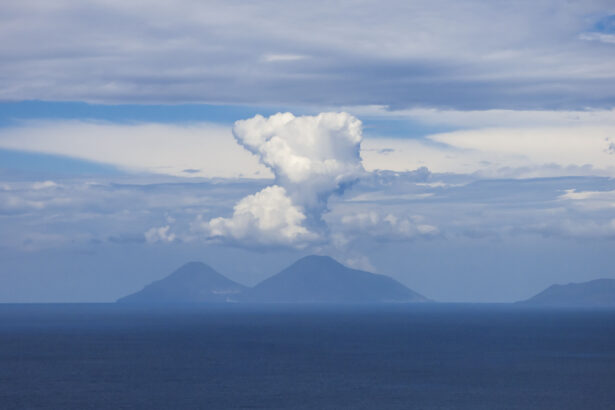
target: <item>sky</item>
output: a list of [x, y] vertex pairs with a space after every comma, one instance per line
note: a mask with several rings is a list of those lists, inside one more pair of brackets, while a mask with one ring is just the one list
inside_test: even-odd
[[161, 278], [188, 261], [201, 260], [236, 281], [253, 286], [306, 254], [328, 254], [346, 265], [390, 276], [431, 299], [444, 302], [511, 302], [527, 298], [552, 284], [615, 277], [615, 7], [611, 1], [337, 1], [130, 1], [27, 0], [0, 4], [0, 302], [110, 302]]

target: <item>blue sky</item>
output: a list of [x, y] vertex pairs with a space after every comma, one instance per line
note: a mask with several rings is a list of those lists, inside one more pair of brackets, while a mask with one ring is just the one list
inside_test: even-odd
[[565, 4], [556, 1], [522, 2], [447, 1], [334, 3], [268, 2], [137, 2], [66, 1], [60, 2], [27, 1], [0, 5], [0, 221], [0, 302], [37, 301], [111, 301], [161, 277], [188, 260], [202, 260], [241, 283], [255, 284], [306, 253], [328, 254], [349, 265], [392, 276], [426, 296], [441, 301], [513, 301], [528, 297], [551, 284], [615, 276], [615, 10], [608, 0]]

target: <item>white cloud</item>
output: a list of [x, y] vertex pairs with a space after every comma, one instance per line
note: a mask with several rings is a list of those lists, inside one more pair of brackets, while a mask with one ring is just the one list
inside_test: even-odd
[[234, 141], [228, 127], [209, 123], [201, 123], [185, 125], [171, 125], [154, 123], [132, 124], [119, 124], [79, 121], [62, 121], [44, 122], [38, 121], [0, 129], [0, 148], [68, 156], [111, 165], [130, 170], [186, 177], [263, 178], [271, 177], [271, 173]]
[[483, 177], [542, 177], [576, 175], [594, 175], [615, 176], [615, 163], [612, 157], [615, 134], [615, 110], [544, 111], [514, 110], [492, 110], [470, 111], [426, 109], [388, 110], [382, 106], [350, 107], [350, 111], [377, 118], [388, 118], [393, 121], [409, 122], [415, 126], [433, 126], [457, 129], [453, 131], [428, 135], [424, 138], [411, 139], [395, 138], [367, 138], [363, 145], [364, 164], [368, 170], [381, 169], [404, 171], [426, 166], [433, 172], [478, 173]]
[[407, 240], [419, 236], [431, 236], [436, 235], [440, 232], [437, 227], [425, 222], [423, 217], [418, 215], [408, 216], [396, 214], [379, 209], [366, 209], [358, 212], [354, 212], [346, 207], [341, 208], [326, 215], [326, 220], [339, 244], [344, 245], [354, 239], [359, 239], [363, 236], [367, 235], [372, 238], [385, 241], [402, 240]]
[[275, 185], [266, 188], [255, 194], [243, 198], [235, 205], [233, 214], [231, 218], [220, 217], [212, 219], [208, 222], [204, 222], [201, 226], [211, 237], [251, 244], [270, 245], [288, 245], [300, 247], [309, 241], [315, 240], [317, 236], [302, 225], [306, 217], [300, 208], [292, 203], [284, 188]]
[[323, 113], [316, 116], [295, 117], [292, 113], [279, 113], [268, 118], [258, 115], [253, 118], [236, 122], [232, 133], [240, 144], [259, 157], [261, 162], [273, 171], [278, 185], [270, 186], [255, 194], [245, 197], [236, 204], [232, 218], [215, 218], [204, 224], [205, 231], [214, 237], [224, 238], [244, 243], [301, 246], [318, 238], [317, 234], [309, 231], [304, 225], [308, 218], [306, 211], [315, 219], [319, 219], [328, 199], [332, 194], [364, 173], [360, 155], [361, 133], [361, 121], [346, 113]]
[[22, 198], [17, 196], [11, 195], [2, 195], [2, 202], [0, 205], [0, 212], [3, 213], [22, 212], [26, 212], [34, 210], [43, 210], [46, 206], [46, 202], [42, 201], [30, 200]]
[[611, 139], [615, 132], [615, 126], [579, 126], [573, 127], [515, 128], [491, 128], [456, 131], [431, 135], [424, 139], [409, 139], [375, 138], [365, 140], [363, 153], [365, 166], [367, 170], [384, 169], [399, 171], [406, 171], [425, 166], [433, 172], [441, 173], [446, 172], [464, 174], [479, 173], [483, 177], [515, 177], [522, 178], [579, 175], [592, 175], [615, 176], [615, 163], [610, 152]]
[[258, 115], [253, 118], [236, 122], [232, 132], [238, 142], [251, 152], [259, 156], [261, 162], [272, 170], [278, 183], [285, 188], [295, 203], [310, 208], [326, 202], [329, 196], [345, 184], [354, 181], [364, 173], [360, 155], [360, 146], [362, 138], [361, 123], [358, 119], [346, 113], [322, 113], [315, 116], [304, 116], [296, 117], [290, 113], [279, 113], [268, 118]]
[[[211, 236], [210, 221], [220, 218], [217, 227], [225, 235], [220, 241], [234, 246], [309, 247], [312, 253], [320, 248], [342, 257], [347, 257], [386, 242], [438, 240], [462, 241], [486, 237], [503, 238], [521, 235], [607, 239], [614, 238], [615, 179], [594, 177], [517, 180], [485, 180], [464, 176], [461, 181], [457, 175], [416, 175], [386, 172], [363, 178], [343, 195], [331, 199], [320, 225], [310, 226], [308, 213], [289, 199], [280, 186], [270, 187], [278, 194], [245, 202], [236, 219], [232, 210], [248, 194], [264, 188], [264, 181], [238, 182], [231, 181], [201, 182], [170, 181], [164, 177], [117, 176], [100, 178], [95, 183], [90, 179], [53, 179], [62, 189], [34, 189], [34, 180], [0, 182], [0, 217], [2, 221], [0, 248], [19, 249], [27, 240], [30, 247], [39, 233], [62, 235], [64, 241], [48, 241], [45, 247], [70, 248], [129, 245], [138, 246], [147, 240], [144, 233], [149, 232], [149, 240], [193, 246]], [[433, 181], [443, 182], [434, 186], [428, 185]]]
[[266, 62], [285, 62], [301, 60], [302, 60], [308, 57], [303, 55], [293, 54], [265, 54], [262, 59]]
[[608, 147], [608, 139], [615, 131], [615, 127], [580, 127], [574, 128], [555, 127], [551, 128], [507, 129], [487, 129], [468, 131], [462, 131], [433, 135], [429, 137], [432, 141], [443, 143], [455, 148], [479, 151], [487, 158], [491, 156], [503, 158], [498, 162], [500, 166], [523, 165], [531, 165], [538, 166], [552, 164], [556, 164], [563, 167], [572, 166], [582, 167], [587, 166], [615, 174], [615, 164], [606, 151]]
[[574, 189], [568, 189], [558, 199], [574, 201], [575, 205], [585, 210], [590, 210], [611, 209], [615, 208], [615, 190], [607, 191], [578, 191]]
[[615, 35], [606, 33], [594, 32], [588, 32], [586, 33], [582, 33], [578, 36], [581, 40], [592, 41], [596, 41], [609, 44], [615, 44]]
[[[432, 172], [467, 174], [479, 173], [483, 177], [541, 177], [575, 175], [592, 175], [615, 176], [614, 148], [615, 144], [615, 111], [570, 111], [556, 112], [495, 110], [463, 112], [415, 109], [401, 112], [405, 115], [391, 121], [411, 119], [421, 124], [439, 124], [463, 129], [419, 138], [362, 138], [360, 121], [348, 114], [322, 114], [318, 116], [295, 117], [291, 114], [278, 114], [269, 118], [260, 117], [238, 122], [235, 131], [237, 141], [233, 141], [229, 127], [218, 124], [203, 123], [180, 125], [150, 123], [134, 124], [116, 124], [80, 121], [27, 122], [18, 126], [0, 128], [0, 148], [68, 156], [117, 166], [125, 169], [185, 177], [236, 178], [276, 178], [295, 202], [309, 208], [323, 204], [327, 194], [362, 174], [364, 166], [367, 171], [380, 170], [407, 171], [427, 166]], [[364, 115], [381, 115], [380, 120], [390, 115], [383, 108], [364, 108]], [[251, 156], [241, 145], [255, 154]]]
[[59, 185], [53, 181], [48, 180], [46, 181], [38, 182], [34, 182], [31, 187], [35, 190], [46, 189], [55, 188], [59, 187]]
[[172, 242], [176, 239], [176, 235], [170, 232], [170, 227], [168, 224], [167, 226], [157, 227], [150, 228], [144, 235], [146, 240], [148, 243], [165, 242]]
[[3, 184], [9, 189], [0, 190], [0, 218], [3, 222], [0, 234], [0, 247], [19, 248], [24, 241], [35, 237], [39, 233], [59, 233], [68, 240], [56, 243], [57, 247], [68, 246], [88, 246], [89, 241], [95, 241], [89, 244], [117, 244], [121, 243], [138, 244], [146, 241], [146, 233], [150, 241], [171, 242], [195, 240], [188, 229], [197, 214], [210, 217], [222, 214], [249, 190], [257, 190], [263, 186], [261, 181], [236, 183], [232, 181], [192, 182], [188, 183], [164, 177], [116, 175], [98, 178], [95, 183], [90, 177], [83, 179], [72, 175], [56, 182], [62, 189], [35, 189], [35, 181], [19, 180]]
[[[239, 201], [235, 207], [232, 218], [214, 218], [204, 225], [210, 236], [228, 238], [238, 241], [295, 246], [317, 238], [304, 224], [312, 225], [319, 220], [330, 196], [345, 185], [354, 181], [364, 173], [360, 158], [361, 122], [347, 113], [322, 113], [316, 116], [295, 117], [292, 113], [278, 113], [268, 118], [258, 115], [253, 118], [236, 122], [232, 132], [241, 145], [258, 156], [263, 164], [271, 169], [275, 175], [277, 184]], [[307, 211], [313, 220], [308, 222]]]
[[4, 189], [0, 190], [0, 214], [21, 214], [45, 210], [45, 209], [60, 210], [74, 205], [74, 198], [71, 198], [71, 193], [64, 191], [60, 192], [54, 188], [63, 186], [52, 181], [45, 181], [43, 182], [18, 183], [4, 184]]

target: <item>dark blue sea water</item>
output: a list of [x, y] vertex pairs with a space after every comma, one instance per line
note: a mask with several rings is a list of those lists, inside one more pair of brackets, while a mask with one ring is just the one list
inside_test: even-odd
[[615, 310], [607, 311], [533, 309], [499, 305], [430, 305], [348, 306], [207, 306], [163, 311], [107, 305], [0, 305], [0, 409], [417, 409], [615, 409]]

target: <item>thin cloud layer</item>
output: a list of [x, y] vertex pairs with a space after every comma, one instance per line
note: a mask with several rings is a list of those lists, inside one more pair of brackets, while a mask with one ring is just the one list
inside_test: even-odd
[[424, 140], [415, 139], [373, 138], [365, 140], [363, 153], [367, 170], [384, 169], [399, 171], [408, 171], [424, 166], [435, 172], [447, 172], [461, 174], [477, 174], [484, 178], [527, 178], [565, 176], [584, 176], [595, 175], [615, 177], [615, 165], [611, 149], [615, 126], [605, 126], [549, 127], [539, 128], [518, 127], [465, 130], [430, 135]]
[[[615, 111], [573, 111], [561, 112], [497, 111], [471, 112], [424, 110], [388, 113], [397, 116], [382, 128], [406, 121], [420, 124], [443, 124], [454, 131], [429, 134], [421, 138], [394, 138], [381, 136], [379, 127], [368, 128], [372, 135], [361, 138], [360, 146], [354, 143], [360, 135], [354, 122], [347, 117], [296, 117], [287, 123], [289, 113], [269, 118], [258, 117], [239, 123], [235, 128], [235, 141], [228, 126], [209, 123], [197, 123], [186, 125], [150, 123], [116, 123], [85, 121], [28, 121], [8, 127], [0, 127], [0, 149], [14, 150], [63, 156], [111, 165], [126, 170], [184, 177], [276, 179], [276, 183], [284, 188], [298, 205], [312, 207], [324, 204], [321, 193], [336, 189], [361, 176], [364, 167], [367, 171], [380, 170], [409, 171], [424, 167], [436, 173], [477, 174], [485, 178], [513, 178], [596, 175], [615, 177]], [[374, 115], [384, 115], [382, 109], [373, 108], [361, 111], [368, 120]], [[300, 136], [291, 141], [286, 133]]]
[[[523, 180], [480, 180], [466, 176], [464, 181], [453, 175], [430, 174], [420, 177], [412, 174], [374, 173], [356, 184], [344, 194], [329, 201], [327, 212], [322, 215], [327, 225], [326, 233], [313, 231], [306, 225], [307, 216], [300, 207], [294, 204], [279, 186], [262, 187], [261, 180], [239, 185], [230, 181], [213, 183], [188, 183], [182, 182], [158, 184], [145, 181], [138, 183], [131, 176], [125, 183], [107, 182], [92, 183], [86, 180], [69, 180], [5, 182], [0, 185], [0, 217], [4, 219], [0, 247], [19, 249], [129, 243], [199, 243], [212, 234], [233, 245], [289, 246], [296, 247], [329, 245], [354, 250], [356, 243], [420, 241], [447, 238], [509, 237], [528, 235], [571, 238], [614, 239], [615, 179], [594, 177], [548, 178]], [[230, 216], [221, 218], [234, 207]], [[258, 193], [245, 196], [247, 190]], [[195, 215], [203, 216], [195, 221]]]
[[129, 124], [88, 121], [29, 121], [16, 126], [0, 128], [0, 149], [15, 150], [73, 157], [99, 163], [109, 164], [125, 170], [186, 177], [233, 178], [271, 178], [271, 173], [236, 143], [233, 139], [227, 126], [212, 123], [176, 124], [144, 123]]
[[565, 2], [554, 0], [512, 2], [475, 0], [462, 2], [446, 0], [334, 2], [326, 1], [247, 2], [243, 1], [131, 1], [107, 0], [46, 2], [37, 0], [1, 1], [0, 11], [4, 24], [0, 25], [0, 100], [42, 99], [114, 103], [123, 102], [165, 103], [198, 102], [300, 105], [362, 105], [381, 104], [397, 107], [422, 106], [465, 109], [520, 108], [526, 109], [608, 107], [615, 105], [613, 34], [602, 22], [613, 14], [612, 0]]

